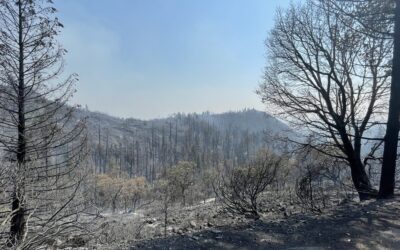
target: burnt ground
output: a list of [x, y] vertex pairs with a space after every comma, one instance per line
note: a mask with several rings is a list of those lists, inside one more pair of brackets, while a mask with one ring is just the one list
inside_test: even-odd
[[276, 219], [266, 218], [237, 225], [228, 225], [205, 229], [195, 232], [183, 233], [179, 235], [172, 235], [167, 237], [135, 242], [129, 249], [188, 249], [192, 250], [199, 249], [323, 249], [400, 249], [400, 198], [386, 201], [370, 201], [363, 203], [351, 202], [337, 206], [321, 215], [299, 213]]

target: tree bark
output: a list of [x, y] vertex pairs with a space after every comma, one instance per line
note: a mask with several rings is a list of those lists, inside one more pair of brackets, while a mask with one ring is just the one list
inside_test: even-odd
[[389, 110], [384, 146], [383, 160], [379, 193], [379, 198], [390, 198], [394, 196], [396, 163], [398, 142], [400, 124], [399, 120], [400, 110], [400, 36], [400, 0], [396, 0], [395, 21], [394, 44], [391, 90], [389, 106]]
[[23, 29], [23, 23], [22, 4], [21, 0], [17, 2], [18, 8], [18, 19], [19, 55], [18, 96], [18, 133], [17, 152], [16, 156], [17, 160], [18, 175], [14, 181], [15, 186], [14, 191], [12, 205], [13, 216], [11, 220], [10, 233], [10, 244], [15, 245], [22, 240], [25, 230], [26, 221], [25, 220], [24, 197], [24, 189], [23, 191], [24, 184], [26, 147], [25, 128], [25, 93], [24, 70], [24, 52]]
[[22, 241], [25, 230], [26, 223], [25, 218], [25, 214], [23, 196], [24, 196], [22, 192], [21, 193], [18, 189], [14, 192], [13, 196], [12, 207], [13, 215], [11, 221], [10, 232], [10, 236], [8, 246], [12, 247], [13, 246], [17, 245], [18, 243]]
[[371, 184], [367, 174], [365, 170], [365, 166], [362, 163], [360, 159], [354, 159], [350, 162], [351, 174], [352, 180], [357, 191], [359, 196], [359, 199], [362, 201], [370, 199], [376, 198], [378, 194], [377, 190], [374, 189]]
[[354, 186], [358, 193], [360, 201], [376, 198], [379, 192], [373, 188], [370, 181], [365, 169], [365, 165], [363, 163], [361, 159], [361, 146], [360, 148], [361, 142], [361, 138], [355, 138], [354, 147], [350, 140], [348, 134], [347, 135], [344, 125], [340, 130], [339, 128], [341, 138], [343, 142], [344, 152], [347, 157], [348, 162], [351, 170], [351, 175]]

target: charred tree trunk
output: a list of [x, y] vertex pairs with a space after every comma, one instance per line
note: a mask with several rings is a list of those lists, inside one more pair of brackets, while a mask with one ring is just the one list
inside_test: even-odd
[[360, 201], [371, 199], [377, 197], [377, 190], [374, 189], [371, 184], [367, 174], [365, 170], [365, 166], [362, 163], [360, 159], [354, 159], [350, 161], [351, 175], [354, 186], [358, 193]]
[[358, 193], [360, 201], [366, 200], [377, 197], [377, 190], [374, 189], [371, 184], [368, 176], [365, 170], [365, 166], [362, 162], [360, 154], [360, 148], [362, 148], [357, 145], [361, 145], [361, 137], [355, 138], [354, 145], [352, 144], [346, 132], [344, 126], [340, 133], [345, 151], [351, 171], [351, 175], [354, 186]]
[[17, 1], [18, 9], [18, 32], [19, 50], [18, 95], [18, 125], [17, 129], [18, 134], [17, 151], [16, 155], [18, 171], [14, 181], [14, 192], [12, 196], [12, 210], [14, 214], [11, 219], [10, 234], [10, 244], [15, 245], [22, 240], [25, 230], [26, 221], [25, 220], [24, 197], [24, 184], [26, 147], [25, 130], [25, 93], [24, 70], [24, 53], [23, 30], [23, 24], [22, 5], [21, 1]]
[[55, 15], [56, 11], [51, 1], [13, 0], [11, 1], [0, 1], [0, 61], [1, 103], [0, 142], [1, 160], [8, 165], [1, 170], [0, 183], [7, 183], [8, 187], [3, 188], [0, 203], [9, 207], [10, 211], [2, 225], [1, 242], [13, 249], [38, 249], [43, 245], [49, 235], [56, 237], [68, 234], [70, 229], [78, 230], [83, 228], [76, 219], [76, 214], [85, 210], [87, 205], [80, 199], [74, 199], [82, 194], [80, 185], [83, 181], [82, 169], [77, 169], [86, 157], [86, 146], [85, 119], [73, 120], [72, 115], [75, 108], [66, 105], [74, 92], [74, 86], [77, 80], [76, 75], [72, 74], [65, 79], [61, 79], [64, 64], [63, 57], [66, 52], [57, 41], [56, 38], [63, 26]]
[[24, 198], [24, 192], [18, 187], [17, 187], [13, 195], [12, 207], [13, 215], [11, 221], [9, 245], [10, 247], [13, 246], [17, 245], [18, 243], [22, 241], [25, 230], [26, 223], [25, 219]]
[[394, 195], [397, 152], [400, 124], [399, 120], [400, 112], [400, 0], [396, 0], [395, 26], [394, 41], [394, 47], [393, 60], [392, 75], [391, 92], [389, 106], [389, 110], [386, 133], [384, 141], [384, 148], [382, 170], [380, 183], [379, 198], [389, 198]]

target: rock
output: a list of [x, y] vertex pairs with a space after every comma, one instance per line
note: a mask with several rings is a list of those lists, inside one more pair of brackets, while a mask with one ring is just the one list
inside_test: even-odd
[[190, 223], [189, 223], [192, 228], [196, 228], [197, 226], [196, 222], [194, 221], [190, 221]]
[[148, 224], [153, 224], [157, 221], [156, 220], [155, 218], [149, 218], [144, 221]]
[[213, 224], [211, 222], [207, 222], [207, 227], [213, 227]]
[[199, 239], [199, 237], [195, 236], [191, 236], [191, 240], [192, 239], [196, 241], [200, 240]]
[[63, 245], [63, 241], [59, 240], [61, 239], [56, 239], [55, 243], [56, 244], [54, 245], [59, 247]]
[[212, 229], [214, 230], [209, 231], [215, 234], [218, 234], [222, 232], [222, 231], [216, 229]]
[[71, 235], [67, 240], [65, 244], [64, 243], [65, 247], [70, 247], [75, 248], [84, 247], [86, 244], [88, 240], [86, 239], [81, 236], [77, 235]]

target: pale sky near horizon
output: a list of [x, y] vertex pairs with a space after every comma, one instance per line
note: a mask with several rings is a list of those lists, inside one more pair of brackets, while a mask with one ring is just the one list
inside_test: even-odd
[[262, 79], [262, 74], [265, 63], [265, 52], [264, 41], [273, 25], [276, 7], [286, 7], [291, 0], [57, 0], [58, 16], [65, 27], [59, 40], [68, 51], [66, 58], [66, 73], [78, 73], [80, 80], [73, 102], [88, 106], [90, 110], [94, 110], [121, 117], [131, 117], [145, 119], [164, 117], [179, 112], [187, 113], [208, 111], [219, 112], [248, 108], [265, 109], [259, 97], [254, 93]]

